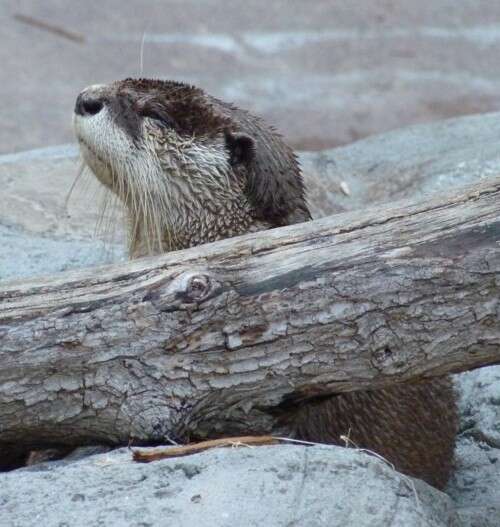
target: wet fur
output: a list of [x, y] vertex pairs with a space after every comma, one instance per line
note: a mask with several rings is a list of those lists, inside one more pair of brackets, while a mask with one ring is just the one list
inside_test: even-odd
[[[310, 220], [302, 179], [295, 155], [274, 130], [249, 113], [207, 95], [200, 89], [175, 82], [127, 79], [107, 86], [89, 88], [85, 96], [102, 98], [105, 107], [98, 115], [90, 117], [76, 116], [74, 124], [84, 160], [102, 183], [120, 197], [129, 212], [130, 254], [135, 256], [179, 249], [248, 232]], [[308, 440], [344, 444], [343, 436], [349, 436], [353, 444], [370, 449], [387, 458], [398, 469], [442, 489], [451, 472], [457, 421], [455, 398], [450, 378], [446, 377], [425, 383], [399, 385], [383, 390], [346, 393], [321, 400], [299, 403], [285, 414], [283, 423], [290, 435]]]

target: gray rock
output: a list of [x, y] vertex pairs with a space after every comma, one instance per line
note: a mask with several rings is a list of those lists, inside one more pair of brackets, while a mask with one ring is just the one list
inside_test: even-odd
[[449, 189], [473, 183], [500, 173], [500, 112], [447, 120], [428, 125], [418, 125], [371, 137], [343, 147], [316, 153], [303, 153], [300, 158], [310, 191], [310, 201], [315, 217], [363, 208], [370, 204], [387, 203], [402, 199], [426, 200], [428, 195], [445, 192]]
[[455, 500], [460, 515], [464, 520], [465, 524], [474, 527], [497, 527], [500, 523], [500, 366], [493, 366], [464, 373], [456, 377], [457, 388], [460, 395], [460, 407], [461, 423], [456, 452], [456, 467], [447, 489], [448, 494]]
[[[94, 177], [86, 173], [78, 178], [79, 169], [78, 152], [74, 145], [64, 145], [22, 153], [0, 156], [0, 244], [0, 281], [55, 273], [69, 269], [85, 267], [119, 261], [127, 259], [123, 235], [121, 209], [117, 206], [109, 211], [99, 228], [99, 202], [104, 192], [96, 182]], [[72, 186], [76, 179], [77, 183], [72, 191]]]
[[116, 256], [123, 254], [123, 249], [106, 246], [101, 240], [88, 241], [69, 239], [60, 239], [27, 233], [19, 228], [0, 224], [0, 243], [2, 247], [0, 254], [0, 280], [17, 279], [45, 274], [51, 274], [74, 268], [88, 267], [117, 260]]
[[123, 449], [77, 461], [52, 462], [0, 475], [0, 495], [1, 523], [12, 527], [65, 526], [149, 527], [165, 525], [207, 527], [250, 527], [254, 526], [285, 527], [378, 527], [397, 526], [458, 527], [462, 525], [455, 513], [450, 498], [422, 482], [402, 476], [373, 456], [340, 447], [284, 446], [218, 449], [187, 457], [142, 464], [132, 462], [130, 451]]
[[[140, 10], [132, 0], [109, 0], [98, 2], [73, 2], [69, 10], [67, 0], [1, 0], [0, 19], [2, 30], [0, 100], [4, 101], [0, 134], [0, 153], [69, 141], [72, 137], [70, 117], [77, 93], [85, 86], [131, 76], [168, 77], [198, 84], [214, 95], [258, 112], [275, 124], [296, 148], [323, 149], [416, 122], [425, 122], [455, 116], [500, 109], [500, 83], [498, 61], [500, 50], [500, 3], [492, 0], [402, 0], [398, 1], [336, 0], [295, 1], [285, 0], [247, 0], [243, 2], [184, 0], [180, 1], [142, 2]], [[16, 14], [30, 15], [40, 24], [44, 23], [75, 35], [77, 40], [14, 18]], [[144, 35], [144, 45], [141, 61], [141, 42]]]

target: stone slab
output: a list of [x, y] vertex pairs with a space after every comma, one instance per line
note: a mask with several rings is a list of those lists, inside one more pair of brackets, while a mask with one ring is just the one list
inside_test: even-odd
[[0, 497], [1, 521], [12, 527], [64, 526], [79, 527], [151, 527], [172, 525], [187, 527], [349, 527], [462, 527], [449, 497], [422, 482], [402, 476], [373, 456], [338, 447], [285, 446], [251, 448], [246, 447], [218, 449], [186, 457], [145, 464], [133, 463], [129, 449], [124, 449], [89, 457], [76, 462], [50, 462], [0, 475]]

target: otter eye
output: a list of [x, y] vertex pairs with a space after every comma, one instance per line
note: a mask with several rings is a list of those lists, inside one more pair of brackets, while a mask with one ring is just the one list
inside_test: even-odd
[[140, 113], [142, 117], [150, 118], [156, 121], [160, 124], [164, 126], [171, 127], [171, 128], [175, 127], [175, 123], [166, 112], [158, 109], [145, 107]]

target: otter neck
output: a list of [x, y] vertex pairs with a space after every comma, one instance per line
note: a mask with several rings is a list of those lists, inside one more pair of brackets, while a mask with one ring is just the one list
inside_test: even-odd
[[177, 206], [175, 213], [162, 217], [161, 225], [157, 226], [150, 224], [142, 218], [138, 218], [129, 212], [129, 226], [130, 240], [129, 255], [133, 258], [179, 250], [267, 228], [269, 227], [257, 221], [252, 217], [250, 205], [245, 201], [234, 195], [233, 199], [227, 199], [223, 202], [215, 201], [193, 204]]
[[168, 142], [164, 150], [156, 154], [159, 161], [133, 177], [127, 177], [127, 183], [136, 187], [126, 191], [124, 195], [134, 198], [124, 200], [129, 212], [129, 251], [131, 258], [182, 249], [270, 227], [255, 220], [252, 209], [244, 193], [244, 180], [232, 169], [227, 159], [227, 152], [223, 145], [190, 145], [184, 148], [171, 149]]

